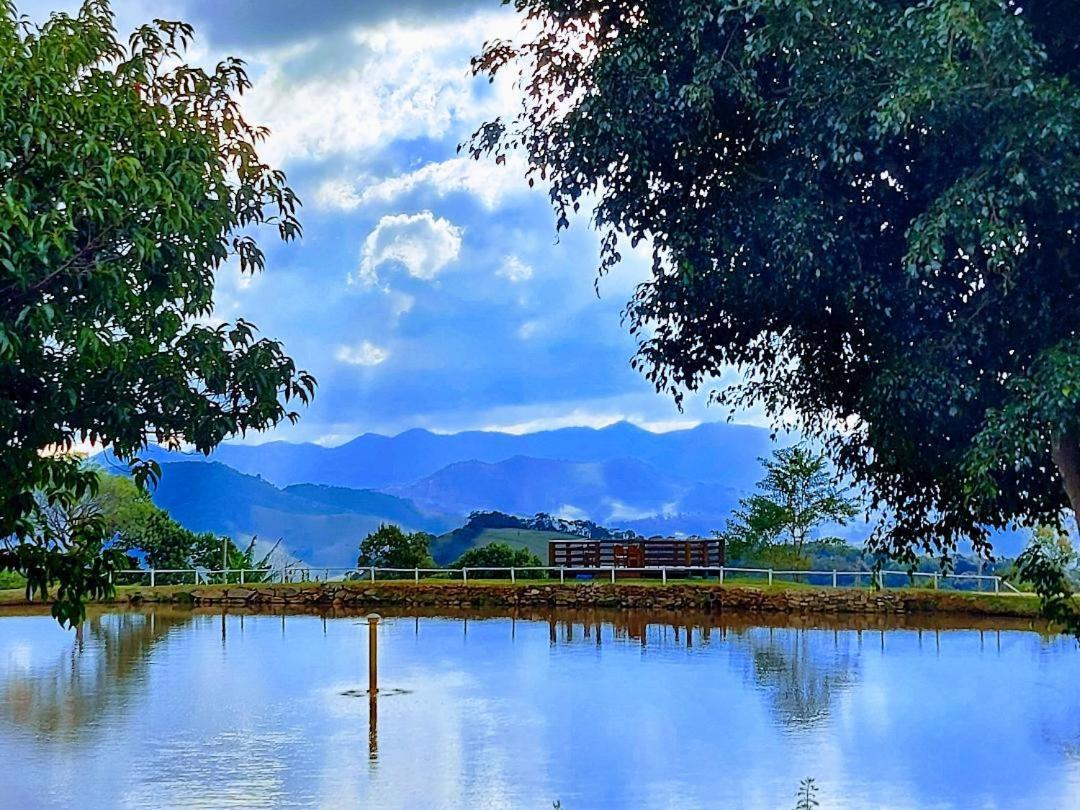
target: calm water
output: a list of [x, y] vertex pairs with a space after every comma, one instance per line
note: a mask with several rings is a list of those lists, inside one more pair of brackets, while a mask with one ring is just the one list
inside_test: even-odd
[[0, 617], [0, 743], [4, 768], [0, 807], [210, 807], [549, 808], [557, 798], [564, 808], [790, 808], [801, 777], [816, 776], [822, 808], [1080, 808], [1080, 655], [1074, 642], [1022, 630], [797, 628], [726, 624], [719, 618], [633, 620], [598, 614], [476, 619], [398, 617], [385, 619], [380, 632], [380, 699], [373, 719], [368, 698], [348, 693], [366, 687], [366, 625], [356, 617], [197, 614], [173, 610], [99, 615], [86, 623], [79, 639], [44, 616]]

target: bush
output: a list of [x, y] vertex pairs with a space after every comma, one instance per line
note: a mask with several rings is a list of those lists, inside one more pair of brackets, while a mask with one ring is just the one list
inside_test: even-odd
[[[542, 561], [527, 548], [514, 549], [506, 543], [494, 542], [483, 546], [472, 548], [465, 552], [452, 564], [452, 568], [460, 569], [465, 567], [482, 569], [486, 568], [539, 567], [543, 565]], [[540, 571], [527, 571], [520, 573], [523, 578], [542, 578], [546, 572]]]
[[429, 548], [432, 536], [423, 532], [406, 533], [398, 526], [391, 524], [381, 524], [377, 530], [369, 534], [360, 544], [360, 552], [357, 562], [358, 567], [403, 568], [433, 568], [435, 565], [430, 555]]
[[9, 571], [0, 571], [0, 590], [20, 588], [25, 588], [26, 584], [26, 578], [17, 572]]

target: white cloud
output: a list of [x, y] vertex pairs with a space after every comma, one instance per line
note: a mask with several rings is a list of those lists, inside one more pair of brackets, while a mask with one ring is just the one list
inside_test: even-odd
[[361, 202], [361, 197], [357, 194], [353, 185], [346, 180], [338, 179], [331, 179], [320, 184], [315, 193], [315, 203], [317, 207], [325, 209], [354, 210]]
[[379, 283], [378, 270], [386, 264], [400, 266], [412, 277], [423, 280], [433, 280], [447, 265], [459, 256], [462, 240], [462, 230], [446, 219], [434, 216], [429, 210], [412, 215], [403, 214], [383, 216], [364, 241], [360, 265], [356, 274], [349, 277], [350, 283], [374, 286]]
[[533, 275], [533, 268], [514, 255], [509, 255], [504, 258], [503, 263], [496, 272], [496, 275], [506, 278], [512, 282], [517, 283], [530, 279]]
[[505, 164], [498, 164], [492, 159], [474, 160], [468, 157], [458, 156], [444, 161], [429, 163], [411, 172], [371, 182], [366, 178], [360, 178], [353, 184], [330, 181], [337, 190], [336, 194], [328, 193], [318, 201], [327, 207], [354, 208], [358, 205], [390, 202], [421, 187], [431, 187], [439, 197], [458, 191], [474, 195], [489, 211], [499, 207], [507, 196], [530, 193], [525, 177], [527, 163], [520, 154], [513, 153]]
[[339, 346], [335, 356], [338, 361], [352, 365], [367, 366], [377, 366], [389, 358], [389, 351], [368, 341], [364, 341], [354, 346]]
[[244, 110], [249, 119], [269, 126], [271, 134], [263, 156], [275, 165], [290, 159], [323, 159], [332, 155], [371, 152], [399, 139], [438, 138], [454, 135], [506, 111], [516, 97], [511, 81], [497, 81], [493, 92], [475, 92], [484, 82], [470, 76], [469, 58], [480, 50], [485, 39], [500, 36], [514, 24], [513, 14], [494, 12], [478, 14], [469, 19], [410, 27], [396, 22], [340, 32], [335, 38], [321, 37], [260, 54], [265, 69], [244, 98]]

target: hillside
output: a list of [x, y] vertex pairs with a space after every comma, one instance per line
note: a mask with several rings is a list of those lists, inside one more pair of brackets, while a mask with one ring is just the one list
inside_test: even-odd
[[525, 529], [505, 528], [483, 530], [476, 535], [459, 529], [437, 537], [431, 545], [433, 559], [441, 565], [447, 565], [453, 562], [465, 552], [471, 548], [484, 546], [496, 542], [504, 543], [514, 548], [526, 548], [533, 553], [546, 565], [548, 557], [548, 541], [555, 539], [577, 539], [574, 535]]
[[346, 566], [354, 564], [360, 539], [384, 522], [394, 522], [409, 530], [422, 530], [437, 534], [460, 524], [460, 517], [418, 509], [410, 502], [382, 493], [311, 486], [302, 486], [280, 489], [256, 476], [245, 475], [219, 463], [176, 462], [162, 465], [162, 480], [153, 495], [153, 500], [182, 524], [195, 531], [211, 531], [244, 539], [255, 536], [272, 543], [280, 538], [290, 554], [313, 565]]

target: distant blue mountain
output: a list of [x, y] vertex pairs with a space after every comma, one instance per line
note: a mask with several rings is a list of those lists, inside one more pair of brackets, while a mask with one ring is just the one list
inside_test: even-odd
[[[259, 475], [280, 487], [305, 482], [352, 488], [378, 489], [413, 483], [455, 463], [471, 461], [497, 463], [517, 456], [576, 462], [599, 462], [630, 459], [649, 464], [666, 474], [691, 481], [724, 485], [740, 489], [751, 487], [761, 473], [757, 458], [770, 453], [774, 446], [766, 429], [726, 423], [706, 423], [690, 429], [657, 434], [621, 421], [603, 429], [569, 428], [519, 435], [475, 430], [454, 434], [436, 434], [422, 429], [410, 430], [392, 437], [367, 433], [336, 447], [278, 442], [255, 445], [224, 444], [209, 457], [243, 473]], [[169, 453], [156, 448], [147, 455], [162, 461], [204, 460], [202, 456]]]
[[585, 518], [609, 527], [622, 527], [632, 522], [652, 518], [666, 518], [670, 527], [680, 526], [691, 517], [711, 529], [721, 528], [726, 517], [745, 491], [717, 484], [705, 484], [680, 478], [639, 460], [626, 458], [583, 462], [516, 456], [496, 463], [469, 461], [452, 464], [412, 484], [390, 487], [386, 491], [433, 509], [460, 512], [482, 509], [517, 514], [544, 512], [560, 516]]

